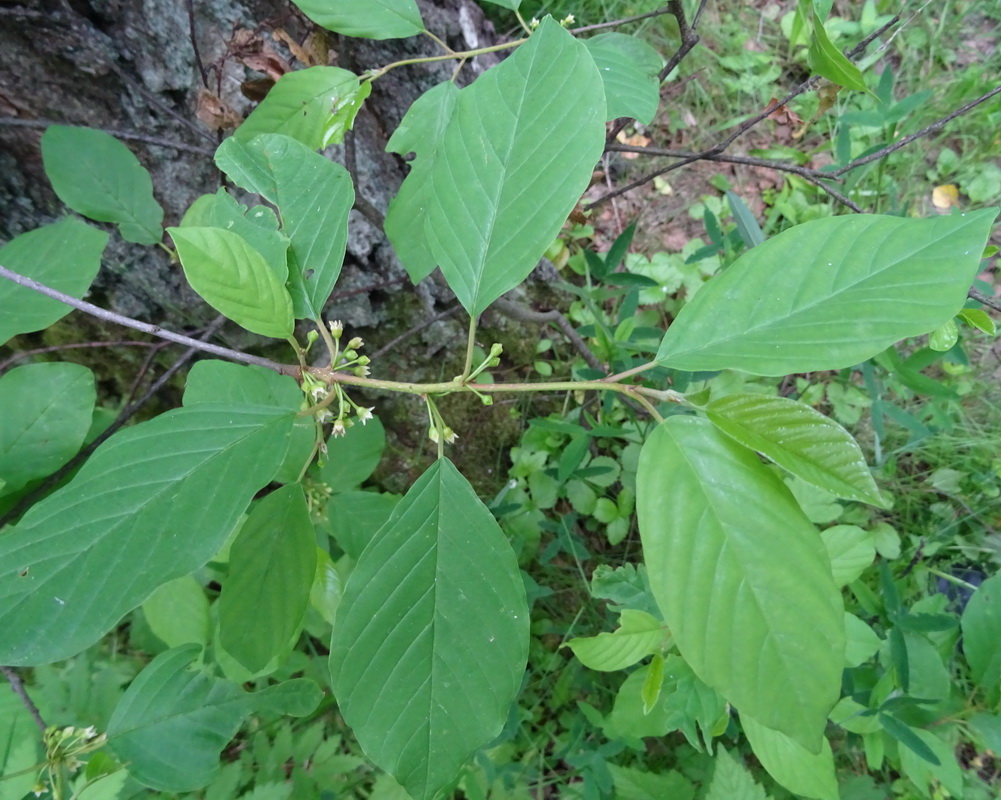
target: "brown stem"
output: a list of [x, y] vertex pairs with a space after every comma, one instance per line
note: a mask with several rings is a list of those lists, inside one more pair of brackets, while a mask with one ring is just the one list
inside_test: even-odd
[[185, 345], [226, 359], [264, 367], [282, 374], [298, 375], [298, 368], [280, 364], [271, 360], [214, 345], [163, 329], [163, 328], [120, 315], [58, 291], [27, 277], [0, 266], [0, 276], [20, 285], [57, 300], [102, 320], [138, 330], [156, 337]]
[[20, 676], [13, 667], [7, 666], [0, 666], [0, 670], [9, 682], [12, 690], [21, 700], [43, 734], [47, 731], [47, 726], [38, 709], [27, 692]]

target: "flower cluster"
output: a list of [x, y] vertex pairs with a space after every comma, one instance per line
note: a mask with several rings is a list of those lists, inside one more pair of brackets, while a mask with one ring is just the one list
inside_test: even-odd
[[107, 739], [106, 734], [98, 734], [96, 728], [92, 726], [86, 728], [69, 726], [64, 728], [52, 726], [45, 731], [43, 739], [46, 749], [46, 763], [40, 773], [32, 789], [33, 794], [37, 797], [49, 791], [46, 781], [46, 772], [52, 778], [60, 774], [64, 769], [71, 774], [78, 770], [84, 763], [77, 757], [92, 752], [104, 746]]
[[[353, 401], [340, 383], [335, 382], [330, 385], [304, 370], [302, 380], [302, 389], [309, 407], [320, 424], [332, 422], [332, 435], [344, 436], [349, 428], [358, 422], [364, 425], [373, 418], [374, 407], [362, 407]], [[342, 351], [343, 324], [339, 319], [328, 323], [331, 337], [328, 341], [331, 351], [331, 371], [350, 370], [356, 377], [368, 377], [370, 359], [357, 353], [365, 345], [361, 337], [354, 337], [347, 341]]]

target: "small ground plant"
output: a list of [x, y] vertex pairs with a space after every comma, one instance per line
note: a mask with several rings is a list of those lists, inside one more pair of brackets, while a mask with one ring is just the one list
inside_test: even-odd
[[[111, 224], [127, 242], [169, 248], [194, 291], [230, 322], [289, 347], [285, 364], [209, 344], [106, 312], [81, 300], [98, 271], [109, 233], [73, 215], [23, 235], [0, 248], [0, 340], [48, 327], [74, 307], [211, 354], [188, 371], [182, 406], [109, 436], [58, 489], [31, 494], [94, 437], [96, 389], [89, 369], [58, 361], [17, 366], [0, 377], [0, 500], [0, 662], [19, 695], [4, 699], [0, 746], [9, 796], [200, 796], [315, 797], [359, 791], [371, 797], [526, 796], [528, 760], [547, 762], [530, 783], [541, 797], [561, 769], [575, 778], [553, 788], [562, 797], [695, 797], [764, 796], [742, 762], [752, 752], [780, 792], [827, 800], [840, 796], [835, 754], [859, 754], [858, 782], [839, 777], [846, 797], [901, 777], [922, 792], [963, 796], [962, 747], [1001, 751], [1001, 579], [986, 575], [968, 597], [902, 593], [901, 536], [882, 516], [892, 506], [844, 425], [865, 401], [892, 416], [875, 384], [906, 380], [957, 344], [961, 327], [990, 329], [988, 315], [970, 298], [998, 211], [995, 207], [921, 218], [875, 214], [821, 215], [767, 236], [737, 194], [703, 211], [707, 241], [672, 259], [629, 257], [631, 228], [600, 254], [556, 241], [626, 120], [653, 121], [664, 79], [698, 40], [680, 2], [667, 7], [682, 32], [682, 48], [667, 62], [646, 42], [617, 32], [572, 31], [573, 19], [522, 20], [522, 38], [479, 51], [453, 52], [427, 29], [413, 0], [296, 3], [318, 25], [354, 38], [433, 37], [458, 64], [490, 50], [511, 53], [465, 88], [442, 82], [415, 101], [388, 144], [413, 165], [385, 218], [385, 231], [414, 283], [438, 269], [470, 319], [461, 373], [436, 384], [383, 379], [360, 337], [323, 313], [341, 271], [354, 192], [349, 172], [316, 151], [343, 140], [375, 82], [411, 61], [377, 66], [360, 75], [323, 65], [288, 73], [214, 154], [232, 188], [199, 197], [166, 236], [149, 175], [123, 143], [100, 131], [52, 125], [41, 139], [45, 169], [60, 200], [83, 218]], [[478, 318], [526, 279], [547, 252], [575, 274], [568, 335], [587, 355], [564, 376], [542, 357], [532, 382], [492, 381], [504, 348], [478, 339]], [[533, 420], [512, 457], [511, 482], [488, 506], [445, 454], [458, 435], [438, 401], [449, 394], [494, 397], [541, 392], [566, 394], [564, 412]], [[366, 489], [386, 441], [373, 394], [408, 394], [424, 406], [437, 457], [402, 497]], [[817, 98], [871, 91], [863, 72], [830, 41], [821, 2], [798, 4], [790, 38], [824, 82]], [[594, 603], [587, 617], [598, 629], [607, 610], [618, 617], [614, 631], [574, 637], [546, 617], [552, 591], [521, 571], [533, 561], [577, 570]], [[850, 140], [834, 169], [797, 173], [856, 212], [861, 196], [836, 180], [891, 153], [896, 143], [859, 155]], [[50, 718], [89, 714], [86, 724], [47, 727], [15, 668], [30, 668]], [[93, 647], [127, 617], [133, 652], [119, 660]], [[558, 747], [537, 743], [512, 757], [523, 720]], [[606, 564], [588, 549], [636, 545], [642, 548]], [[643, 748], [677, 730], [685, 739], [673, 754]], [[938, 474], [938, 488], [959, 499], [964, 476]], [[928, 333], [930, 346], [904, 356], [894, 345]], [[974, 587], [969, 574], [937, 570], [951, 586]], [[823, 371], [844, 376], [815, 390], [808, 376]], [[628, 672], [616, 689], [595, 674]], [[229, 746], [246, 719], [254, 721], [238, 747]], [[961, 634], [964, 660], [951, 662]]]

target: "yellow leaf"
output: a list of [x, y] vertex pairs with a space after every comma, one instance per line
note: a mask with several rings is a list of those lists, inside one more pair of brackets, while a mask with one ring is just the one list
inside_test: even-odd
[[957, 188], [954, 184], [938, 185], [933, 189], [932, 196], [932, 202], [935, 207], [939, 209], [947, 209], [951, 207], [959, 205]]

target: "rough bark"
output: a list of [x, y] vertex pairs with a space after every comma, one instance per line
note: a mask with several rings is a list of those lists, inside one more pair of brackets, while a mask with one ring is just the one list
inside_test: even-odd
[[[39, 140], [47, 123], [88, 126], [132, 135], [124, 140], [152, 174], [156, 197], [165, 208], [167, 225], [176, 224], [193, 199], [221, 185], [210, 156], [223, 133], [208, 128], [197, 116], [199, 92], [207, 87], [242, 116], [253, 106], [239, 91], [242, 81], [261, 77], [231, 55], [235, 31], [252, 30], [290, 64], [298, 67], [291, 51], [271, 34], [280, 27], [301, 43], [315, 27], [289, 1], [275, 0], [30, 0], [20, 3], [0, 7], [0, 145], [0, 243], [65, 214], [42, 171]], [[407, 170], [402, 158], [385, 152], [385, 143], [415, 97], [452, 75], [454, 61], [396, 69], [378, 81], [346, 143], [327, 152], [351, 170], [360, 202], [352, 213], [347, 260], [327, 313], [370, 340], [374, 348], [440, 313], [452, 295], [440, 281], [426, 280], [415, 292], [378, 225]], [[162, 248], [134, 246], [114, 235], [89, 299], [119, 313], [184, 330], [204, 324], [215, 315], [189, 288]], [[460, 371], [466, 316], [457, 313], [437, 321], [374, 364], [381, 377], [439, 380]], [[458, 50], [494, 43], [492, 27], [473, 0], [419, 0], [426, 26]], [[438, 54], [439, 50], [428, 36], [379, 42], [328, 35], [328, 63], [358, 72], [400, 59]], [[420, 449], [426, 428], [422, 404], [379, 397], [380, 406], [408, 450]], [[473, 438], [467, 427], [492, 424], [478, 404], [457, 401], [470, 418], [453, 424], [468, 444]], [[227, 324], [222, 341], [237, 348], [260, 347], [261, 341]], [[83, 319], [63, 338], [105, 338]], [[470, 82], [491, 60], [465, 65], [459, 83]], [[131, 362], [109, 393], [124, 393], [136, 364]], [[537, 339], [516, 326], [513, 332], [531, 350]], [[393, 468], [400, 477], [417, 469], [416, 459]], [[518, 345], [491, 331], [483, 340], [503, 340], [509, 352]], [[494, 457], [471, 457], [489, 473]], [[446, 365], [441, 362], [446, 345], [452, 345]], [[499, 437], [509, 442], [517, 426]]]

